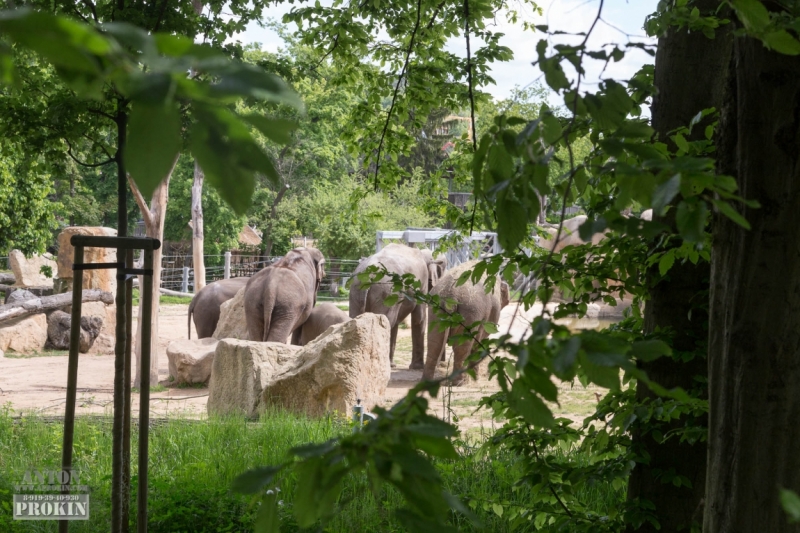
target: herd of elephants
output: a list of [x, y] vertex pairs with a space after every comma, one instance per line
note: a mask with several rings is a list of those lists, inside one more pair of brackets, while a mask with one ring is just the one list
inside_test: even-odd
[[[353, 274], [349, 297], [349, 315], [332, 304], [316, 305], [317, 294], [324, 271], [325, 259], [319, 249], [302, 247], [292, 250], [279, 260], [249, 278], [232, 278], [211, 283], [196, 294], [189, 307], [189, 322], [193, 318], [199, 338], [212, 337], [219, 321], [221, 305], [232, 298], [244, 287], [244, 307], [249, 338], [257, 341], [288, 342], [303, 346], [314, 339], [332, 325], [344, 322], [365, 313], [384, 314], [391, 324], [389, 355], [390, 363], [394, 368], [394, 353], [399, 325], [409, 316], [412, 338], [412, 357], [409, 369], [423, 369], [423, 379], [433, 379], [437, 364], [444, 359], [448, 338], [464, 333], [464, 327], [479, 321], [498, 324], [501, 309], [509, 303], [509, 285], [497, 279], [489, 293], [485, 289], [486, 275], [477, 283], [456, 284], [463, 271], [472, 269], [478, 260], [467, 262], [447, 270], [446, 260], [434, 258], [430, 250], [399, 244], [389, 244], [372, 256], [362, 259]], [[393, 293], [393, 283], [386, 278], [363, 287], [357, 275], [373, 265], [382, 265], [388, 272], [402, 276], [409, 274], [419, 280], [421, 292], [459, 303], [453, 311], [464, 317], [460, 326], [442, 327], [435, 313], [427, 314], [427, 306], [406, 298], [400, 298], [392, 305], [386, 305], [386, 299]], [[551, 237], [539, 240], [539, 246], [559, 252], [565, 247], [584, 243], [578, 235], [578, 228], [586, 219], [585, 215], [565, 220], [560, 236], [554, 228], [545, 228]], [[453, 371], [459, 371], [473, 347], [474, 340], [454, 345]], [[453, 379], [453, 384], [462, 384], [466, 376], [459, 372]], [[482, 327], [475, 337], [479, 341], [486, 337], [486, 331]], [[605, 236], [597, 233], [592, 240], [595, 244]], [[649, 220], [652, 212], [647, 210], [640, 218]], [[428, 333], [427, 359], [424, 340], [426, 329]]]

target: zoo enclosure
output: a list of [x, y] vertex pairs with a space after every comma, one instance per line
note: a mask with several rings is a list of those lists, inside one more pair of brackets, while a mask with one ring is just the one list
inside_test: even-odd
[[[220, 255], [208, 255], [203, 257], [206, 265], [206, 283], [224, 279], [239, 277], [249, 277], [278, 260], [281, 256], [264, 257], [260, 255], [241, 253], [233, 251]], [[318, 300], [347, 300], [348, 294], [345, 285], [360, 261], [331, 258], [325, 258], [325, 276], [322, 280], [318, 294]], [[193, 259], [191, 254], [167, 255], [162, 257], [162, 265], [161, 288], [188, 293], [194, 291], [194, 278]]]

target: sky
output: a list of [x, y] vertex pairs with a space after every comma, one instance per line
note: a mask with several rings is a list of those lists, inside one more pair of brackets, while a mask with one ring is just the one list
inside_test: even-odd
[[[530, 65], [536, 58], [536, 43], [545, 36], [541, 33], [522, 30], [521, 24], [515, 25], [506, 22], [504, 17], [498, 17], [497, 31], [505, 33], [500, 42], [514, 51], [514, 60], [495, 64], [491, 71], [497, 85], [482, 87], [497, 99], [508, 98], [515, 86], [523, 87], [538, 81], [544, 81], [538, 68]], [[601, 19], [593, 31], [588, 43], [590, 48], [598, 48], [606, 43], [645, 42], [654, 44], [654, 40], [646, 38], [643, 28], [645, 17], [656, 9], [657, 0], [605, 0]], [[600, 0], [540, 0], [539, 4], [543, 11], [542, 16], [534, 15], [528, 7], [521, 17], [536, 24], [548, 24], [551, 31], [587, 32], [597, 15]], [[653, 58], [642, 51], [629, 51], [620, 63], [611, 63], [602, 74], [602, 78], [628, 79], [644, 64], [653, 62]], [[276, 51], [283, 43], [274, 31], [252, 24], [237, 38], [243, 42], [259, 42], [265, 50]], [[590, 61], [586, 66], [587, 73], [584, 85], [588, 89], [599, 82], [603, 64], [597, 61]], [[270, 8], [270, 12], [264, 16], [279, 19], [294, 6], [285, 3]], [[462, 56], [466, 55], [464, 39], [448, 42], [449, 51]], [[582, 37], [555, 36], [549, 39], [550, 44], [581, 41]], [[567, 72], [571, 78], [575, 74]]]

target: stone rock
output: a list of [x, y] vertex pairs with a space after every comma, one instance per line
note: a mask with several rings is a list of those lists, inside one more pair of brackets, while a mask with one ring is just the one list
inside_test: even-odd
[[46, 315], [42, 313], [25, 317], [4, 323], [0, 330], [0, 350], [29, 354], [40, 352], [44, 349], [47, 341], [47, 319]]
[[[72, 269], [74, 256], [74, 247], [70, 244], [70, 240], [73, 235], [106, 236], [116, 236], [117, 232], [114, 228], [78, 226], [65, 228], [58, 236], [58, 279], [67, 280], [67, 287], [61, 287], [71, 291], [74, 274]], [[116, 269], [83, 270], [83, 289], [99, 289], [115, 294], [116, 288]], [[116, 262], [116, 249], [88, 247], [84, 249], [84, 263]]]
[[2, 350], [0, 350], [0, 359], [4, 358], [4, 351]]
[[295, 357], [302, 347], [272, 342], [259, 342], [227, 338], [219, 341], [212, 364], [207, 409], [208, 414], [221, 416], [242, 415], [252, 418], [257, 416], [261, 407], [261, 395], [265, 385], [273, 375]]
[[356, 318], [329, 328], [315, 340], [305, 346], [287, 366], [274, 374], [265, 385], [261, 397], [263, 406], [273, 405], [314, 416], [333, 411], [348, 415], [359, 398], [368, 410], [383, 399], [391, 374], [389, 355], [390, 324], [387, 316], [365, 313]]
[[244, 308], [244, 294], [245, 288], [241, 288], [234, 297], [221, 305], [220, 310], [220, 317], [216, 328], [212, 336], [215, 339], [231, 339], [249, 340], [249, 336]]
[[110, 335], [103, 334], [101, 333], [95, 340], [87, 353], [94, 355], [114, 355], [115, 351], [115, 337]]
[[216, 348], [219, 341], [212, 338], [173, 341], [167, 348], [169, 374], [173, 384], [187, 384], [204, 383], [208, 381], [210, 377]]
[[38, 298], [39, 297], [27, 290], [23, 289], [18, 289], [12, 291], [7, 297], [5, 303], [10, 304], [21, 302]]
[[[55, 311], [47, 318], [47, 339], [50, 345], [57, 349], [69, 349], [71, 322], [71, 318], [70, 314], [60, 311]], [[87, 353], [98, 336], [103, 324], [102, 319], [98, 317], [88, 317], [82, 316], [80, 323], [80, 334], [79, 353]]]
[[[116, 305], [107, 305], [99, 300], [92, 302], [83, 302], [81, 305], [81, 317], [97, 317], [101, 319], [103, 325], [100, 334], [111, 336], [113, 338], [116, 334]], [[72, 305], [65, 307], [65, 312], [70, 313]]]
[[[30, 258], [26, 258], [24, 254], [18, 250], [12, 250], [9, 254], [9, 263], [14, 275], [16, 281], [14, 286], [21, 287], [53, 287], [53, 278], [57, 272], [57, 264], [52, 258], [51, 254], [38, 255], [34, 255]], [[48, 277], [41, 273], [41, 266], [51, 267], [52, 276]]]
[[24, 301], [30, 299], [31, 294], [35, 299], [44, 296], [49, 296], [55, 293], [53, 287], [27, 287], [23, 288], [18, 288], [7, 291], [3, 302], [7, 304], [12, 302], [11, 294], [23, 291], [28, 294], [21, 294], [16, 297], [14, 297]]

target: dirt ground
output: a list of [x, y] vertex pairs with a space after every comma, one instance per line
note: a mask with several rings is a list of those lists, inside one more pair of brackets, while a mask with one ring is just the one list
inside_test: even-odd
[[[16, 356], [11, 353], [0, 359], [0, 405], [9, 405], [15, 411], [34, 412], [48, 416], [63, 416], [66, 390], [67, 358], [65, 352], [46, 352], [30, 356]], [[183, 388], [167, 386], [168, 371], [166, 349], [171, 341], [187, 338], [187, 305], [162, 305], [160, 309], [159, 332], [159, 377], [162, 384], [151, 393], [151, 417], [179, 416], [202, 417], [206, 415], [207, 388]], [[455, 414], [462, 432], [479, 435], [484, 430], [489, 431], [495, 422], [488, 411], [475, 411], [481, 397], [497, 389], [497, 384], [486, 381], [477, 381], [464, 386], [441, 389], [447, 394], [440, 394], [443, 398], [431, 399], [431, 410], [440, 417], [450, 420]], [[114, 355], [82, 355], [79, 362], [77, 414], [112, 414], [113, 393]], [[388, 407], [404, 396], [421, 378], [421, 371], [407, 370], [411, 357], [411, 333], [409, 329], [400, 329], [395, 356], [397, 368], [393, 370], [388, 388], [381, 404]], [[578, 384], [560, 383], [560, 405], [552, 406], [555, 414], [578, 422], [592, 412], [597, 399], [596, 394], [602, 394], [605, 390], [592, 386], [585, 388]], [[534, 308], [526, 312], [512, 304], [503, 310], [499, 326], [500, 333], [509, 331], [509, 324], [513, 323], [510, 331], [515, 337], [523, 334], [529, 319], [537, 315], [542, 309]], [[595, 328], [604, 326], [609, 322], [595, 320], [567, 321], [567, 326], [577, 328]], [[138, 417], [139, 394], [133, 393], [133, 414]], [[192, 339], [197, 337], [192, 326]]]

